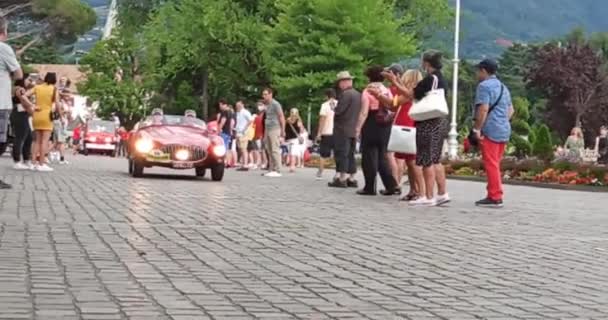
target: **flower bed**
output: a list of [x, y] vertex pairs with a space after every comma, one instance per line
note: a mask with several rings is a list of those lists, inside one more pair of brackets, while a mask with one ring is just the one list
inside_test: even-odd
[[[505, 159], [501, 164], [504, 181], [514, 180], [515, 181], [569, 185], [608, 186], [608, 168], [585, 164], [580, 164], [565, 162], [557, 162], [546, 164], [545, 162], [533, 159], [525, 160]], [[482, 162], [478, 159], [474, 159], [466, 161], [453, 161], [445, 163], [446, 173], [453, 176], [476, 177], [484, 177], [485, 173]]]

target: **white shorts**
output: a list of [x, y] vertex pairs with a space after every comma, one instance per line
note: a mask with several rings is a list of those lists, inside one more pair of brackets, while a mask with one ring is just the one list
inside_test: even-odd
[[298, 139], [297, 138], [295, 139], [291, 139], [287, 141], [288, 146], [289, 150], [289, 155], [293, 156], [302, 157], [304, 153], [304, 151], [305, 145], [300, 143]]

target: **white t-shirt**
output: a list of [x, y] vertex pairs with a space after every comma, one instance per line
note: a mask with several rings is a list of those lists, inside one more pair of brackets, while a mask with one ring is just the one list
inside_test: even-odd
[[18, 62], [15, 54], [12, 48], [4, 42], [0, 42], [0, 110], [10, 110], [13, 108], [12, 103], [12, 79], [10, 73], [14, 72], [20, 69], [20, 66]]
[[337, 100], [331, 99], [333, 100], [329, 100], [322, 104], [321, 109], [319, 115], [325, 117], [325, 122], [323, 130], [320, 134], [324, 136], [329, 136], [333, 134], [334, 122], [334, 113], [333, 109], [337, 106]]
[[243, 108], [241, 111], [236, 112], [236, 124], [235, 129], [238, 135], [239, 134], [244, 134], [248, 123], [253, 120], [253, 118], [251, 114], [248, 110]]

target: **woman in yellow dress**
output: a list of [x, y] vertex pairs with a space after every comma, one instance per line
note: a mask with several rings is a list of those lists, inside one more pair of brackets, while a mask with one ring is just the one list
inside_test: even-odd
[[[49, 143], [53, 128], [52, 115], [54, 106], [59, 106], [59, 97], [55, 85], [57, 81], [57, 77], [55, 73], [50, 72], [45, 75], [44, 83], [35, 86], [33, 90], [36, 102], [36, 106], [35, 111], [32, 117], [32, 124], [34, 131], [34, 137], [35, 141], [33, 145], [34, 165], [35, 170], [40, 171], [54, 171], [45, 161], [45, 155], [48, 153]], [[58, 107], [58, 112], [60, 112]]]

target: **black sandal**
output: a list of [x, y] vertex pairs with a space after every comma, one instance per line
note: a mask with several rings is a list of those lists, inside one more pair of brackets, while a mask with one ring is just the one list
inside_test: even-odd
[[419, 199], [419, 195], [415, 193], [410, 193], [400, 198], [401, 201], [412, 201], [417, 199], [418, 197]]

